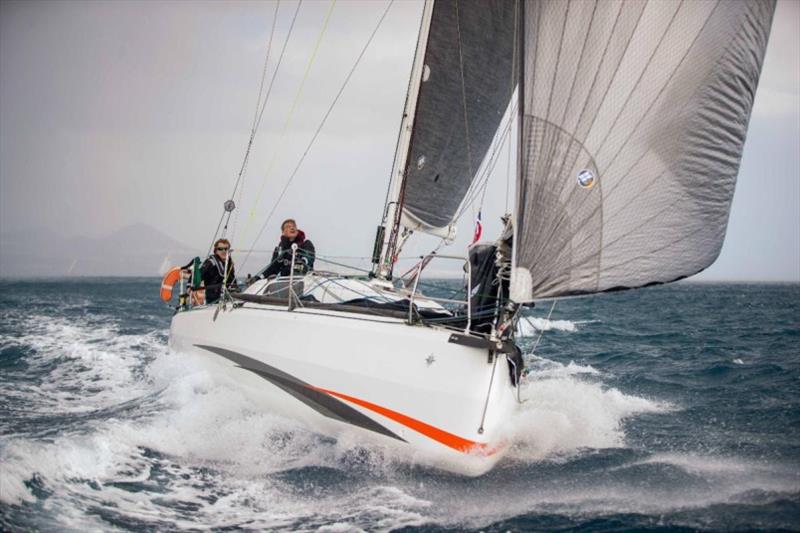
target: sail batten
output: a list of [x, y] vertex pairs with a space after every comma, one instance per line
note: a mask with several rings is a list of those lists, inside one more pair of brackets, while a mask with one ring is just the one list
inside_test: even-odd
[[542, 0], [525, 4], [521, 134], [511, 298], [516, 302], [637, 287], [677, 280], [707, 268], [718, 256], [724, 237], [735, 182], [774, 9], [772, 0], [753, 0], [745, 2], [662, 0], [572, 1]]

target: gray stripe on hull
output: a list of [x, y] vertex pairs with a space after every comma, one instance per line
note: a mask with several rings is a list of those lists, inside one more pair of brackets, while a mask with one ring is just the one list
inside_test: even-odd
[[309, 407], [326, 417], [334, 419], [405, 442], [403, 438], [341, 401], [327, 394], [314, 389], [311, 385], [300, 380], [276, 368], [237, 352], [213, 346], [195, 344], [196, 347], [209, 351], [227, 359], [244, 369], [257, 375], [281, 389]]

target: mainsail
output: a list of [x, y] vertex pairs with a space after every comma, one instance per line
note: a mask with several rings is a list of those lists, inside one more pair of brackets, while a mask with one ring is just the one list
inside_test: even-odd
[[541, 0], [524, 4], [522, 45], [522, 127], [511, 296], [515, 302], [636, 287], [682, 279], [706, 268], [715, 260], [721, 250], [750, 114], [768, 38], [775, 2], [768, 0], [733, 1]]
[[403, 226], [427, 232], [446, 234], [494, 137], [517, 82], [513, 72], [517, 2], [502, 0], [436, 0], [433, 5], [412, 133], [405, 163], [402, 203]]

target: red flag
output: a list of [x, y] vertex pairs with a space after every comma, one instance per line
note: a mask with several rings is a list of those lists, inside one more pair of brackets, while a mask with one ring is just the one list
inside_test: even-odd
[[479, 241], [482, 235], [482, 231], [481, 212], [479, 211], [476, 217], [474, 234], [472, 244], [474, 244]]

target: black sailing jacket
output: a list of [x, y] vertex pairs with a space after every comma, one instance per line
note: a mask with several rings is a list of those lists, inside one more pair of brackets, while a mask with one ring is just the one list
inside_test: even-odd
[[315, 249], [313, 243], [309, 240], [305, 240], [305, 235], [302, 231], [298, 231], [298, 235], [293, 242], [286, 237], [282, 235], [279, 245], [274, 248], [271, 262], [262, 275], [265, 278], [278, 274], [282, 276], [288, 276], [291, 272], [291, 263], [292, 253], [291, 246], [293, 243], [298, 245], [296, 256], [295, 272], [299, 271], [303, 273], [313, 270], [315, 257]]
[[[207, 258], [200, 268], [201, 277], [205, 287], [206, 304], [215, 303], [220, 297], [224, 276], [224, 262], [215, 254]], [[238, 285], [236, 281], [233, 261], [229, 259], [228, 264], [228, 268], [227, 285], [229, 289], [238, 290]]]

